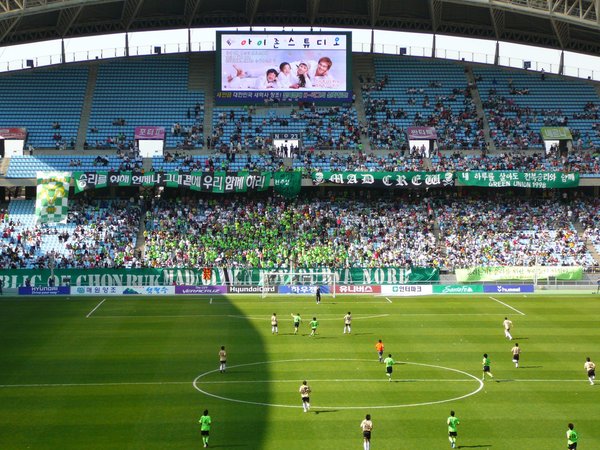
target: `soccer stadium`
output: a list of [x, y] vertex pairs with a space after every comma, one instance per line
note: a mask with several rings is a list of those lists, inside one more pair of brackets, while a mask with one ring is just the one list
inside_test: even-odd
[[[595, 381], [595, 363], [600, 357], [600, 72], [584, 63], [600, 56], [600, 0], [0, 0], [0, 56], [20, 45], [52, 44], [50, 54], [31, 56], [24, 49], [17, 60], [0, 63], [0, 449], [250, 449], [255, 450], [420, 449], [471, 448], [501, 450], [600, 449], [600, 388]], [[502, 50], [514, 44], [553, 52], [557, 61], [543, 63]], [[69, 52], [71, 42], [119, 37], [120, 47]], [[176, 42], [140, 36], [176, 30], [181, 40]], [[456, 52], [437, 45], [448, 37], [467, 42]], [[404, 42], [408, 34], [430, 38], [425, 48]], [[482, 54], [477, 42], [486, 42], [492, 53]]]

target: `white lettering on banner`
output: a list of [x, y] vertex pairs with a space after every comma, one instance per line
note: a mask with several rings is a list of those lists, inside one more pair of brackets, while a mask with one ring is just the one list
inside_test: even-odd
[[363, 177], [363, 184], [374, 184], [375, 180], [372, 174], [364, 174]]
[[421, 176], [420, 175], [416, 175], [412, 177], [411, 182], [414, 185], [418, 186], [422, 184], [421, 180]]
[[396, 296], [417, 296], [430, 295], [433, 293], [433, 289], [431, 285], [382, 285], [381, 288], [381, 292], [383, 295]]
[[408, 184], [407, 178], [406, 175], [398, 175], [396, 185], [399, 186], [407, 186]]
[[356, 174], [349, 174], [347, 177], [347, 184], [357, 184], [358, 182], [358, 180]]
[[339, 286], [339, 292], [342, 293], [373, 293], [374, 291], [373, 287], [368, 285], [350, 285], [346, 286]]

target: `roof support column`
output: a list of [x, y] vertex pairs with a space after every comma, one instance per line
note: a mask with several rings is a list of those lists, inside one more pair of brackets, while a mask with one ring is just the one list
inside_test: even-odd
[[374, 53], [374, 30], [372, 27], [371, 32], [371, 36], [370, 49], [370, 53]]
[[436, 57], [436, 35], [434, 32], [433, 36], [432, 47], [432, 52], [431, 57], [434, 58]]
[[500, 50], [499, 41], [496, 42], [495, 50], [494, 61], [494, 65], [498, 65], [499, 64]]
[[564, 73], [564, 50], [561, 50], [559, 65], [558, 72], [559, 75], [563, 75]]
[[66, 63], [66, 58], [65, 47], [64, 38], [61, 38], [61, 63], [64, 64]]
[[125, 56], [128, 57], [130, 56], [129, 47], [129, 43], [128, 32], [126, 32], [125, 35]]

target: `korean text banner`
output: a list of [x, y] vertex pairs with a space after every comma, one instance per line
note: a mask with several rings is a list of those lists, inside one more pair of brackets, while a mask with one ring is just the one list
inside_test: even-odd
[[113, 186], [129, 187], [146, 186], [161, 186], [169, 188], [178, 188], [217, 193], [228, 193], [266, 190], [270, 187], [272, 172], [252, 172], [248, 171], [232, 172], [217, 171], [213, 172], [193, 172], [189, 173], [171, 172], [105, 172], [73, 172], [74, 181], [76, 194], [86, 190], [103, 188]]
[[311, 173], [312, 180], [315, 185], [326, 183], [330, 183], [349, 186], [397, 189], [407, 188], [418, 189], [423, 189], [433, 187], [441, 187], [454, 186], [454, 177], [452, 172], [336, 172], [324, 171]]
[[[351, 85], [349, 74], [351, 65], [351, 33], [347, 32], [298, 33], [290, 32], [217, 32], [217, 52], [218, 58], [216, 70], [217, 100], [262, 100], [271, 98], [286, 101], [294, 99], [327, 99], [329, 95], [318, 95], [310, 94], [315, 92], [343, 94], [343, 98], [348, 98]], [[246, 95], [226, 95], [228, 93], [246, 93]]]
[[66, 222], [68, 211], [68, 199], [70, 183], [70, 173], [66, 172], [37, 172], [37, 191], [35, 212], [39, 223], [51, 223]]
[[165, 140], [165, 128], [160, 126], [139, 126], [135, 127], [134, 138], [137, 140]]
[[549, 188], [570, 188], [579, 186], [579, 173], [547, 172], [527, 172], [505, 171], [469, 171], [469, 172], [457, 172], [457, 185], [492, 187], [514, 187], [546, 189]]

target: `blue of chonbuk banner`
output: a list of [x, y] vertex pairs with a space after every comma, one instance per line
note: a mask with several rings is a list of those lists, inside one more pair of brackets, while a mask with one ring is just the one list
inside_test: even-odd
[[484, 285], [483, 288], [485, 293], [534, 293], [534, 285]]
[[55, 295], [70, 295], [70, 286], [59, 286], [55, 287], [18, 287], [18, 294], [21, 295], [48, 296]]
[[[316, 290], [316, 286], [310, 286], [298, 285], [296, 286], [279, 286], [278, 293], [281, 294], [310, 294], [314, 295]], [[331, 293], [329, 286], [320, 286], [322, 294], [327, 294]]]

